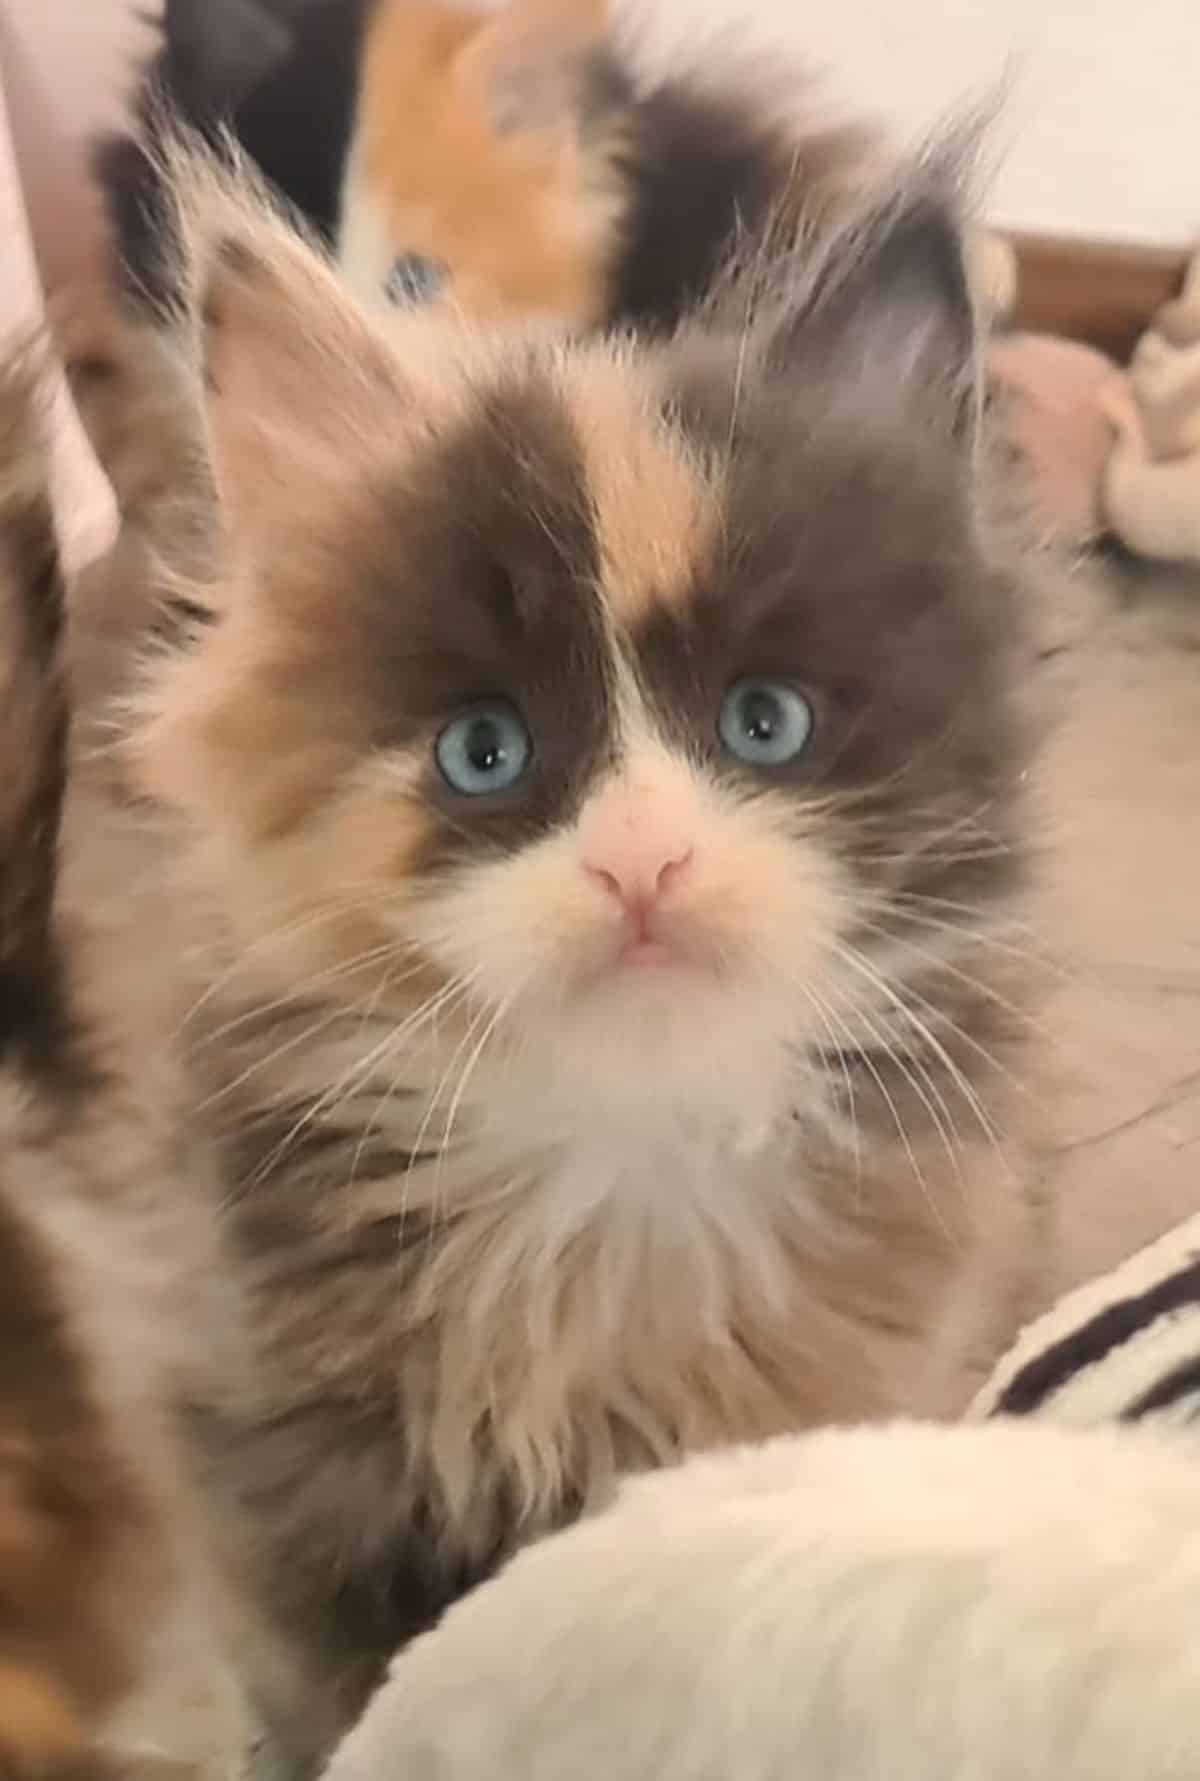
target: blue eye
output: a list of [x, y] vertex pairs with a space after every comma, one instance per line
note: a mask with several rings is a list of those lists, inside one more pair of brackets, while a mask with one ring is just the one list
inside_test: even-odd
[[388, 301], [395, 305], [419, 306], [429, 302], [437, 295], [444, 281], [444, 271], [435, 261], [416, 253], [404, 253], [395, 259], [385, 280], [384, 291]]
[[435, 750], [438, 767], [448, 786], [464, 796], [477, 797], [507, 790], [522, 777], [532, 757], [532, 743], [526, 724], [511, 706], [498, 704], [478, 706], [447, 726], [438, 737]]
[[796, 690], [785, 685], [765, 681], [743, 680], [732, 685], [723, 702], [718, 721], [718, 734], [726, 749], [738, 759], [751, 765], [770, 767], [788, 763], [800, 755], [810, 740], [813, 728], [813, 713], [809, 702]]

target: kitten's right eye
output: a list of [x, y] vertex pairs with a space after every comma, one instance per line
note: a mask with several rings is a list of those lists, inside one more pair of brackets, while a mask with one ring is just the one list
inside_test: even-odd
[[478, 797], [507, 790], [523, 776], [532, 758], [532, 741], [527, 727], [515, 708], [500, 703], [476, 707], [447, 726], [438, 737], [435, 752], [438, 768], [449, 787], [466, 797]]
[[787, 685], [764, 681], [742, 680], [730, 688], [723, 702], [718, 723], [718, 734], [726, 749], [737, 758], [749, 765], [763, 767], [781, 766], [797, 758], [807, 746], [813, 730], [813, 710], [807, 699], [795, 689]]
[[398, 256], [393, 262], [384, 284], [385, 297], [394, 305], [417, 306], [430, 302], [437, 295], [445, 280], [445, 270], [434, 261], [417, 253], [406, 253]]

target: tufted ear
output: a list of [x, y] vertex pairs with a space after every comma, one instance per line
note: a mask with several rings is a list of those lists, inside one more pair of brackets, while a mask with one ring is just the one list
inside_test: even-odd
[[855, 219], [788, 255], [783, 288], [775, 290], [768, 358], [774, 370], [811, 376], [819, 369], [850, 392], [859, 391], [876, 400], [921, 400], [932, 415], [941, 415], [955, 436], [974, 441], [981, 414], [981, 373], [976, 294], [970, 268], [965, 193], [968, 182], [967, 149], [976, 141], [974, 130], [965, 142], [961, 132], [905, 170], [892, 186]]
[[279, 504], [302, 516], [304, 483], [321, 477], [333, 458], [344, 464], [383, 427], [395, 425], [402, 394], [398, 363], [340, 283], [325, 254], [299, 232], [243, 167], [230, 167], [192, 144], [169, 149], [167, 172], [180, 265], [180, 313], [173, 320], [186, 334], [204, 387], [204, 406], [217, 479], [226, 513], [233, 521]]

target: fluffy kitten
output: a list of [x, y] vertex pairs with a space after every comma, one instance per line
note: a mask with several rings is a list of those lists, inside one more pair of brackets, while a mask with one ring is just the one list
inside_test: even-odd
[[1031, 1781], [1180, 1781], [1200, 1766], [1195, 1598], [1200, 1582], [1196, 1440], [1117, 1429], [1070, 1430], [1013, 1424], [935, 1430], [901, 1423], [882, 1429], [827, 1432], [699, 1461], [625, 1489], [613, 1510], [522, 1555], [395, 1661], [387, 1682], [330, 1766], [326, 1781], [715, 1781]]
[[[641, 6], [612, 8], [603, 0], [515, 0], [500, 7], [437, 0], [240, 0], [251, 19], [238, 34], [209, 0], [172, 0], [152, 80], [188, 123], [207, 132], [223, 121], [270, 181], [336, 248], [348, 284], [369, 304], [442, 293], [475, 316], [550, 314], [577, 327], [629, 321], [666, 328], [707, 287], [738, 229], [753, 231], [775, 207], [808, 209], [861, 183], [872, 133], [819, 117], [809, 75], [792, 52], [774, 69], [713, 34], [685, 69], [649, 70]], [[161, 211], [139, 151], [126, 141], [105, 153], [106, 182], [118, 212], [127, 255], [143, 287], [161, 281]]]
[[171, 955], [195, 973], [188, 1063], [194, 1112], [221, 1155], [226, 1242], [246, 1303], [247, 1369], [192, 1413], [219, 1521], [270, 1635], [270, 1661], [246, 1657], [257, 1706], [292, 1773], [308, 1773], [353, 1716], [391, 1653], [519, 1544], [606, 1500], [621, 1473], [811, 1423], [960, 1405], [979, 1362], [1010, 1326], [1025, 1205], [1019, 1073], [1025, 996], [1005, 934], [1022, 884], [1021, 741], [1010, 707], [1009, 652], [1019, 593], [979, 514], [972, 317], [954, 208], [932, 170], [829, 245], [760, 261], [667, 343], [561, 343], [542, 335], [477, 334], [430, 310], [369, 320], [315, 253], [212, 173], [190, 171], [181, 188], [185, 272], [227, 541], [224, 574], [192, 597], [208, 618], [154, 664], [130, 748], [139, 783], [174, 832], [185, 933]]
[[360, 53], [360, 76], [338, 222], [338, 259], [348, 283], [366, 303], [424, 301], [446, 289], [456, 302], [478, 317], [546, 312], [588, 327], [605, 321], [610, 307], [611, 270], [629, 207], [628, 112], [631, 100], [618, 69], [596, 53], [597, 23], [578, 18], [579, 8], [518, 6], [489, 11], [417, 0], [415, 4], [381, 4], [373, 9]]
[[[882, 131], [835, 116], [794, 47], [784, 42], [774, 60], [711, 28], [681, 62], [654, 42], [654, 9], [607, 0], [513, 0], [497, 8], [454, 0], [172, 0], [145, 90], [207, 136], [226, 128], [279, 192], [335, 250], [348, 286], [368, 305], [447, 299], [475, 317], [550, 316], [575, 328], [620, 325], [667, 330], [709, 288], [735, 241], [759, 233], [768, 217], [795, 220], [854, 200], [885, 152]], [[107, 143], [99, 160], [129, 270], [139, 291], [160, 294], [177, 265], [161, 247], [168, 208], [157, 200], [154, 168], [135, 139]], [[1012, 306], [1008, 255], [985, 235], [971, 245], [971, 271], [983, 302], [1002, 311]], [[152, 135], [162, 113], [150, 105]]]
[[367, 22], [337, 229], [339, 262], [351, 287], [367, 302], [445, 287], [452, 299], [474, 314], [548, 311], [578, 326], [628, 322], [667, 327], [707, 288], [739, 229], [756, 232], [774, 207], [812, 210], [862, 177], [868, 132], [801, 117], [813, 83], [790, 53], [782, 76], [718, 39], [707, 44], [708, 59], [654, 78], [643, 75], [636, 21], [604, 0], [513, 0], [497, 10], [411, 0], [380, 0]]
[[102, 1721], [136, 1679], [168, 1572], [161, 1510], [162, 1453], [147, 1384], [155, 1356], [170, 1344], [141, 1319], [159, 1282], [146, 1275], [154, 1250], [133, 1242], [156, 1222], [141, 1198], [153, 1181], [153, 1146], [135, 1099], [99, 1029], [87, 1018], [57, 907], [57, 853], [66, 768], [68, 719], [60, 657], [63, 593], [41, 430], [42, 392], [32, 356], [10, 354], [0, 368], [0, 815], [0, 1267], [5, 1285], [0, 1307], [0, 1772], [16, 1781], [89, 1781], [111, 1771], [93, 1743]]

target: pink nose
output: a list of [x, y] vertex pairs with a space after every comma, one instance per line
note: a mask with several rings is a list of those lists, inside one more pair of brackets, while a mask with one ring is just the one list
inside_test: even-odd
[[584, 860], [584, 871], [630, 913], [637, 916], [642, 916], [667, 897], [685, 875], [691, 863], [693, 850], [689, 847], [677, 850], [658, 849], [650, 851], [644, 846], [630, 846], [620, 851], [610, 848], [602, 858], [592, 857]]

